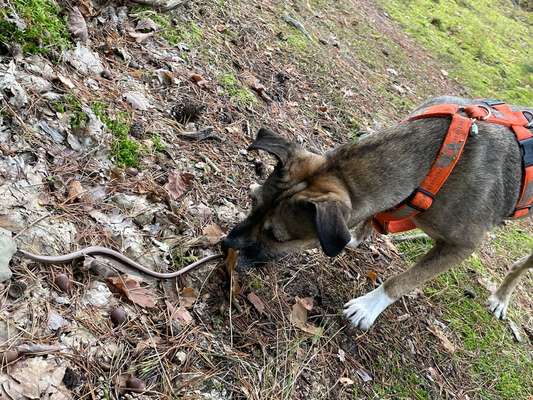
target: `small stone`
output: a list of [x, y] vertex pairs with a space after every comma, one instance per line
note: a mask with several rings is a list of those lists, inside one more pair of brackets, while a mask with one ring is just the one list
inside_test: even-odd
[[139, 170], [133, 167], [128, 167], [125, 169], [125, 173], [129, 176], [137, 176], [139, 174]]
[[1, 360], [0, 364], [8, 364], [14, 361], [18, 358], [19, 358], [19, 352], [16, 350], [6, 350], [1, 354], [0, 359]]
[[134, 121], [131, 126], [129, 132], [130, 135], [135, 138], [140, 139], [144, 135], [145, 131], [144, 127], [142, 123], [138, 121]]
[[72, 285], [69, 277], [65, 274], [59, 274], [55, 277], [54, 281], [55, 285], [63, 292], [69, 294], [70, 294], [71, 289]]
[[13, 255], [14, 255], [17, 250], [16, 242], [12, 239], [10, 231], [0, 228], [0, 282], [6, 281], [12, 277], [12, 273], [9, 267], [9, 264]]
[[101, 73], [102, 78], [109, 80], [111, 80], [113, 79], [113, 75], [110, 70], [104, 69]]
[[116, 307], [118, 308], [113, 309], [110, 314], [110, 318], [114, 326], [118, 326], [124, 323], [126, 319], [126, 314], [125, 310], [121, 307]]
[[446, 70], [442, 69], [440, 70], [441, 74], [445, 77], [448, 77], [449, 74]]
[[129, 63], [129, 67], [136, 69], [139, 69], [140, 67], [140, 66], [136, 61], [132, 60]]
[[10, 284], [8, 292], [9, 297], [13, 299], [17, 299], [23, 296], [27, 286], [26, 284], [20, 281], [17, 281]]
[[465, 288], [464, 291], [464, 295], [467, 297], [472, 299], [476, 297], [476, 292], [471, 288]]
[[130, 389], [131, 391], [140, 392], [144, 391], [145, 387], [145, 385], [143, 381], [138, 378], [131, 376], [126, 382], [127, 389]]

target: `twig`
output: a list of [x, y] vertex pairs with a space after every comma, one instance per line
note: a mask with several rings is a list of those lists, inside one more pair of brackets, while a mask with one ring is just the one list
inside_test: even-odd
[[394, 243], [401, 243], [407, 241], [417, 240], [422, 239], [430, 239], [430, 238], [427, 234], [423, 233], [418, 233], [420, 234], [407, 235], [409, 234], [405, 235], [392, 236], [391, 239]]

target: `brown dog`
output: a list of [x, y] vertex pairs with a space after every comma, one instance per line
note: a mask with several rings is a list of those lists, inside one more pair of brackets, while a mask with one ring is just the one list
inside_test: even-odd
[[[371, 220], [374, 215], [395, 206], [408, 197], [426, 176], [434, 160], [449, 126], [449, 118], [430, 118], [403, 123], [360, 139], [357, 143], [343, 145], [323, 155], [310, 152], [267, 129], [261, 129], [250, 148], [267, 151], [278, 159], [278, 166], [262, 186], [255, 187], [252, 194], [255, 203], [249, 216], [234, 228], [223, 242], [223, 248], [239, 249], [239, 265], [244, 266], [275, 259], [293, 250], [320, 246], [327, 256], [337, 256], [347, 244], [356, 245], [367, 237], [372, 228]], [[383, 310], [404, 295], [468, 257], [481, 242], [489, 230], [498, 225], [512, 213], [518, 198], [521, 185], [522, 165], [520, 149], [513, 134], [503, 126], [479, 122], [479, 134], [469, 137], [462, 155], [452, 173], [428, 210], [415, 217], [416, 225], [435, 240], [433, 248], [409, 270], [390, 278], [378, 288], [345, 304], [344, 314], [356, 326], [368, 330]], [[511, 295], [520, 278], [533, 264], [533, 254], [515, 263], [500, 287], [489, 299], [490, 310], [499, 318], [505, 318]], [[452, 97], [441, 97], [429, 100], [412, 113], [417, 114], [431, 105], [449, 103], [462, 105], [477, 104], [474, 100]]]

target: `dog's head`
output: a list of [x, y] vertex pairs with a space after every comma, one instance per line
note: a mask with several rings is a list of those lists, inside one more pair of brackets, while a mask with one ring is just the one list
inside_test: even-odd
[[320, 245], [326, 255], [333, 257], [340, 253], [352, 239], [349, 228], [355, 225], [352, 230], [358, 242], [369, 234], [369, 223], [354, 221], [354, 215], [348, 190], [342, 180], [337, 177], [328, 158], [303, 149], [300, 145], [290, 142], [266, 128], [262, 128], [249, 149], [266, 151], [276, 157], [278, 162], [273, 172], [262, 185], [255, 185], [251, 188], [252, 210], [246, 219], [234, 227], [222, 243], [224, 252], [231, 248], [239, 250], [238, 266], [243, 267], [276, 259], [294, 250], [317, 247]]

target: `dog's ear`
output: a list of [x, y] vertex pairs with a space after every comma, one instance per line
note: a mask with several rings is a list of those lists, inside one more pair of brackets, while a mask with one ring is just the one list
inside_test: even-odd
[[320, 244], [325, 254], [330, 257], [335, 257], [340, 253], [351, 240], [351, 236], [346, 221], [348, 213], [348, 207], [339, 201], [324, 201], [320, 202], [311, 202], [314, 211], [314, 221], [315, 227]]
[[296, 146], [271, 130], [267, 128], [261, 128], [258, 132], [255, 140], [248, 148], [248, 150], [263, 150], [275, 156], [282, 165], [286, 164], [289, 158], [292, 154]]

